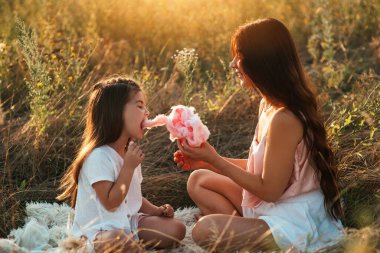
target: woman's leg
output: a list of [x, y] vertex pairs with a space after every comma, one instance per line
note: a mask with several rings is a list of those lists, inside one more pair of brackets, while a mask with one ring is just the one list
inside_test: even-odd
[[256, 251], [263, 250], [269, 250], [278, 249], [270, 230], [266, 222], [259, 219], [238, 217], [229, 215], [217, 214], [209, 215], [202, 218], [197, 222], [192, 231], [193, 238], [196, 243], [210, 252], [230, 252], [234, 250], [243, 249]]
[[147, 247], [153, 247], [157, 249], [167, 248], [172, 247], [176, 247], [181, 240], [185, 237], [186, 231], [186, 226], [180, 221], [174, 218], [161, 217], [155, 216], [148, 216], [139, 221], [138, 228], [138, 235], [143, 244]]
[[132, 234], [128, 234], [123, 230], [112, 230], [110, 231], [104, 231], [97, 233], [97, 234], [93, 242], [94, 246], [95, 253], [109, 253], [113, 252], [122, 253], [126, 253], [133, 252], [131, 253], [146, 252], [135, 239], [134, 241]]
[[242, 188], [232, 180], [229, 178], [211, 171], [200, 169], [192, 172], [187, 183], [187, 190], [189, 195], [201, 211], [203, 215], [214, 214], [227, 214], [231, 215], [235, 212], [236, 215], [242, 216], [242, 210], [241, 206], [242, 196]]

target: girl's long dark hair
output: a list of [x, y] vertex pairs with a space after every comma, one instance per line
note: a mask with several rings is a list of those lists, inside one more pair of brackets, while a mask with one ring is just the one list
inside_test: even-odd
[[116, 141], [121, 135], [123, 128], [123, 111], [125, 104], [130, 100], [131, 96], [141, 90], [134, 80], [120, 77], [115, 77], [101, 81], [94, 85], [86, 110], [86, 119], [85, 128], [82, 139], [82, 143], [75, 159], [65, 173], [61, 181], [59, 189], [63, 192], [56, 199], [61, 201], [71, 197], [71, 208], [75, 207], [78, 185], [79, 174], [84, 161], [91, 151], [100, 146]]
[[310, 88], [310, 82], [305, 73], [297, 53], [296, 48], [290, 33], [283, 23], [272, 18], [258, 20], [254, 22], [246, 24], [238, 28], [231, 40], [231, 49], [233, 56], [238, 55], [242, 60], [243, 71], [249, 76], [259, 91], [273, 104], [280, 103], [286, 106], [302, 122], [304, 131], [304, 139], [310, 153], [311, 158], [315, 161], [316, 166], [315, 170], [320, 179], [320, 185], [325, 197], [325, 207], [328, 212], [333, 218], [337, 219], [343, 216], [343, 212], [340, 200], [339, 188], [337, 182], [337, 166], [335, 157], [330, 147], [320, 110], [317, 104], [316, 98]]

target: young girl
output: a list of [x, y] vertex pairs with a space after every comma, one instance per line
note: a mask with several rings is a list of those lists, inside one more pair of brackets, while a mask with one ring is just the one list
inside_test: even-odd
[[[231, 46], [233, 60], [230, 65], [235, 71], [242, 86], [255, 88], [263, 98], [260, 103], [259, 118], [250, 150], [248, 159], [233, 159], [220, 156], [210, 144], [206, 142], [199, 148], [190, 148], [186, 142], [178, 143], [179, 150], [175, 155], [175, 161], [185, 169], [200, 169], [192, 173], [188, 181], [188, 193], [205, 216], [198, 221], [193, 230], [193, 238], [200, 245], [204, 247], [222, 248], [227, 246], [239, 248], [243, 246], [255, 249], [274, 249], [304, 251], [313, 251], [335, 243], [344, 236], [342, 224], [339, 219], [343, 214], [339, 199], [336, 168], [333, 154], [329, 146], [322, 118], [318, 109], [315, 96], [308, 86], [308, 81], [301, 65], [294, 43], [288, 30], [280, 21], [268, 18], [241, 26], [232, 37]], [[184, 155], [183, 159], [176, 158]]]
[[138, 145], [131, 140], [141, 140], [144, 134], [142, 123], [149, 113], [146, 108], [144, 95], [137, 84], [133, 80], [122, 78], [113, 78], [99, 82], [95, 85], [90, 97], [87, 109], [86, 122], [82, 145], [76, 158], [63, 177], [60, 188], [64, 192], [56, 198], [62, 200], [71, 197], [71, 205], [75, 210], [75, 216], [72, 229], [72, 233], [76, 236], [84, 236], [96, 252], [102, 252], [107, 249], [114, 253], [116, 249], [120, 252], [137, 252], [141, 250], [135, 240], [141, 239], [149, 246], [154, 245], [158, 248], [172, 247], [185, 237], [185, 226], [180, 221], [173, 218], [174, 212], [173, 208], [168, 204], [159, 207], [154, 205], [142, 197], [141, 190], [142, 175], [141, 170], [141, 163], [144, 158], [144, 154]]

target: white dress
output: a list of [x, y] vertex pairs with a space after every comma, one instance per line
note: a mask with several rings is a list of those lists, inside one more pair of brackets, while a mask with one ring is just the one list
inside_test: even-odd
[[291, 250], [297, 252], [314, 252], [319, 249], [334, 245], [346, 234], [340, 220], [337, 221], [332, 219], [325, 210], [324, 205], [324, 196], [320, 190], [317, 190], [273, 203], [263, 202], [256, 208], [243, 207], [243, 217], [256, 218], [266, 221], [272, 233], [274, 240], [281, 250]]
[[[278, 246], [283, 250], [287, 250], [291, 249], [297, 252], [313, 252], [317, 250], [337, 243], [345, 234], [341, 221], [333, 220], [326, 211], [324, 204], [324, 196], [320, 188], [320, 183], [316, 179], [313, 167], [310, 165], [308, 151], [303, 140], [298, 145], [295, 153], [294, 162], [294, 168], [287, 188], [279, 200], [274, 203], [270, 203], [263, 201], [256, 196], [243, 189], [243, 195], [242, 208], [244, 217], [255, 218], [263, 220], [267, 223]], [[264, 118], [266, 123], [263, 129], [263, 133], [260, 143], [257, 139], [257, 127], [255, 133], [250, 150], [247, 166], [247, 171], [257, 175], [262, 175], [266, 142], [266, 136], [270, 119]], [[265, 113], [261, 113], [260, 117], [266, 117]]]
[[142, 203], [141, 183], [143, 179], [140, 165], [135, 169], [126, 198], [116, 210], [108, 211], [102, 204], [97, 196], [92, 184], [101, 181], [108, 181], [115, 182], [123, 165], [123, 159], [111, 146], [105, 145], [93, 150], [85, 160], [79, 174], [78, 187], [74, 218], [71, 232], [74, 236], [79, 237], [83, 235], [88, 238], [90, 245], [98, 232], [107, 230], [122, 229], [128, 233], [134, 233], [134, 238], [138, 240], [137, 233], [133, 232], [137, 231], [139, 218], [144, 214], [139, 213]]

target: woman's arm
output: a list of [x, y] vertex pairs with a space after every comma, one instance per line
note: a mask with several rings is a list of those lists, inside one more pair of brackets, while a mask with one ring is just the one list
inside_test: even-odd
[[[241, 169], [245, 170], [246, 169], [247, 159], [236, 159], [232, 158], [222, 157], [224, 159], [232, 164], [233, 164]], [[205, 169], [208, 169], [220, 174], [223, 174], [223, 172], [219, 169], [211, 164], [207, 163], [205, 167]]]
[[275, 202], [280, 198], [287, 186], [293, 170], [295, 153], [298, 144], [302, 138], [303, 129], [300, 121], [292, 114], [281, 110], [274, 115], [269, 127], [266, 139], [266, 146], [263, 164], [263, 175], [255, 175], [244, 170], [235, 164], [217, 154], [213, 147], [207, 143], [198, 149], [189, 147], [186, 143], [183, 149], [184, 155], [192, 156], [196, 159], [204, 160], [220, 170], [222, 174], [228, 176], [243, 188], [267, 202]]
[[246, 170], [246, 167], [248, 159], [241, 159], [229, 158], [223, 157], [224, 159], [238, 167], [243, 170]]
[[[206, 169], [213, 171], [219, 174], [223, 174], [221, 171], [209, 163], [204, 161], [191, 159], [190, 157], [183, 156], [183, 153], [180, 151], [178, 151], [174, 153], [174, 160], [177, 164], [177, 166], [178, 166], [185, 170], [189, 170]], [[240, 159], [228, 158], [224, 157], [224, 159], [225, 159], [239, 167], [244, 170], [245, 170], [247, 161], [247, 159]], [[178, 146], [181, 150], [181, 145], [178, 141], [177, 144]]]
[[267, 135], [265, 152], [263, 164], [263, 175], [254, 175], [248, 172], [236, 168], [236, 166], [221, 158], [217, 158], [212, 162], [213, 166], [218, 167], [222, 172], [248, 191], [267, 202], [275, 202], [280, 198], [288, 185], [294, 166], [295, 151], [302, 137], [303, 130], [301, 122], [292, 114], [281, 111], [276, 113], [269, 127]]

